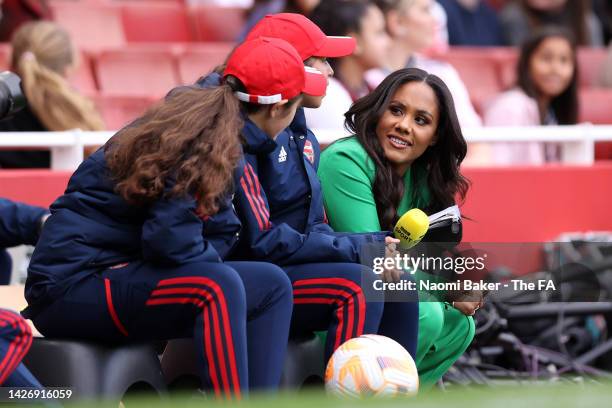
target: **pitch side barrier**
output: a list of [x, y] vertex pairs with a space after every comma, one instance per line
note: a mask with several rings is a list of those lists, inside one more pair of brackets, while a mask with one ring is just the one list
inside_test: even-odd
[[[606, 141], [612, 141], [612, 125], [601, 125], [581, 124], [569, 126], [521, 127], [492, 127], [470, 128], [464, 129], [464, 135], [467, 141], [475, 143], [540, 142], [551, 142], [560, 143], [562, 150], [562, 163], [588, 165], [594, 163], [594, 148], [595, 142]], [[49, 149], [51, 153], [51, 169], [56, 170], [74, 170], [83, 159], [83, 148], [102, 145], [116, 132], [112, 131], [100, 131], [96, 132], [88, 131], [72, 130], [60, 132], [3, 132], [0, 141], [0, 149]], [[332, 132], [322, 129], [314, 130], [322, 145], [328, 144], [339, 137], [336, 131]]]

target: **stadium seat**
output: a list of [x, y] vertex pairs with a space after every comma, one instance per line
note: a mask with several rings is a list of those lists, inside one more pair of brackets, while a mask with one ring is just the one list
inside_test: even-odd
[[580, 111], [579, 120], [583, 122], [590, 122], [594, 124], [612, 124], [611, 106], [612, 102], [612, 89], [584, 88], [579, 90]]
[[144, 113], [148, 108], [154, 104], [157, 99], [155, 98], [143, 96], [112, 96], [98, 95], [93, 98], [96, 105], [104, 120], [107, 130], [118, 130]]
[[127, 42], [188, 42], [194, 40], [188, 17], [187, 11], [184, 5], [174, 2], [143, 1], [134, 3], [127, 2], [122, 7], [122, 16], [123, 28]]
[[35, 338], [28, 354], [24, 360], [27, 367], [45, 387], [71, 388], [74, 393], [72, 398], [113, 400], [119, 402], [126, 393], [132, 390], [145, 391], [152, 391], [160, 395], [165, 393], [166, 388], [161, 372], [158, 356], [153, 345], [131, 345], [112, 347], [79, 341], [42, 338]]
[[293, 338], [289, 341], [281, 382], [281, 387], [287, 389], [299, 389], [305, 386], [323, 383], [325, 369], [324, 360], [324, 344], [318, 336], [313, 335], [300, 339]]
[[607, 52], [607, 48], [582, 47], [578, 49], [579, 78], [579, 85], [585, 87], [596, 87], [598, 84], [600, 75]]
[[97, 94], [97, 87], [93, 71], [91, 59], [89, 55], [85, 53], [81, 53], [79, 57], [78, 65], [75, 71], [69, 75], [69, 82], [79, 91], [89, 96]]
[[[110, 347], [79, 341], [42, 338], [36, 328], [32, 326], [34, 337], [31, 349], [24, 360], [28, 368], [45, 387], [53, 387], [72, 388], [75, 398], [83, 399], [100, 398], [119, 400], [130, 389], [136, 387], [140, 390], [149, 390], [162, 394], [166, 389], [155, 348], [151, 345], [137, 345]], [[27, 306], [23, 285], [14, 285], [10, 286], [0, 286], [0, 307], [18, 311]]]
[[482, 49], [467, 47], [454, 47], [442, 58], [448, 62], [458, 71], [461, 78], [469, 91], [470, 97], [477, 110], [480, 110], [485, 102], [502, 90], [498, 74], [497, 63], [493, 54], [483, 52]]
[[196, 34], [196, 38], [200, 41], [236, 41], [239, 34], [244, 25], [245, 13], [244, 8], [234, 7], [204, 6], [194, 6], [189, 9], [190, 17]]
[[145, 48], [136, 48], [130, 47], [129, 49], [106, 51], [101, 52], [95, 60], [94, 65], [101, 93], [107, 95], [136, 96], [154, 96], [159, 97], [164, 95], [172, 88], [178, 84], [175, 66], [174, 57], [170, 51]]
[[200, 77], [208, 73], [218, 65], [223, 63], [234, 47], [234, 43], [212, 43], [210, 44], [204, 44], [189, 48], [186, 52], [178, 57], [178, 69], [181, 84], [192, 84]]
[[[282, 387], [288, 389], [298, 389], [306, 385], [323, 382], [324, 366], [324, 346], [320, 339], [314, 334], [302, 339], [290, 339], [288, 346], [281, 382]], [[161, 362], [162, 369], [169, 388], [173, 389], [190, 385], [195, 387], [199, 383], [197, 368], [195, 364], [194, 348], [191, 339], [179, 339], [169, 341], [163, 354]]]
[[611, 161], [612, 159], [612, 142], [596, 142], [595, 145], [595, 160], [604, 160]]
[[80, 4], [80, 2], [70, 1], [54, 1], [49, 4], [53, 11], [55, 21], [64, 27], [70, 33], [73, 40], [80, 48], [97, 49], [109, 47], [119, 47], [125, 44], [125, 38], [121, 18], [121, 10], [119, 6], [111, 3], [94, 3]]
[[503, 91], [509, 89], [515, 85], [517, 80], [517, 66], [519, 57], [517, 49], [508, 47], [504, 49], [500, 47], [495, 50], [494, 58], [495, 58], [497, 66], [499, 82]]

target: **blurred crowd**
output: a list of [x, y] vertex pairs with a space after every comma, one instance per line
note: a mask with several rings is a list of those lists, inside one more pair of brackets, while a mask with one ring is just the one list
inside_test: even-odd
[[[589, 104], [588, 100], [579, 101], [577, 47], [609, 47], [609, 56], [600, 69], [597, 87], [612, 87], [612, 2], [604, 0], [257, 0], [190, 0], [186, 2], [244, 7], [247, 15], [239, 40], [265, 15], [284, 11], [301, 13], [312, 19], [327, 35], [338, 36], [350, 35], [356, 39], [357, 47], [353, 55], [327, 61], [334, 73], [321, 109], [305, 111], [309, 126], [333, 135], [327, 142], [345, 136], [344, 115], [356, 99], [368, 93], [390, 73], [404, 67], [418, 67], [440, 77], [451, 90], [461, 127], [494, 126], [566, 125], [579, 123], [579, 103]], [[103, 129], [103, 124], [93, 105], [67, 84], [66, 77], [78, 60], [70, 39], [61, 27], [48, 23], [39, 26], [22, 23], [52, 18], [46, 0], [3, 0], [0, 24], [0, 41], [12, 40], [13, 54], [11, 61], [12, 69], [22, 76], [30, 108], [17, 117], [0, 121], [0, 131], [33, 131], [70, 129], [76, 127], [87, 130]], [[449, 47], [516, 47], [520, 52], [514, 76], [517, 80], [507, 89], [475, 107], [473, 94], [455, 67], [443, 58]], [[493, 145], [471, 145], [467, 164], [538, 164], [560, 160], [560, 147], [550, 143], [497, 143]], [[48, 152], [0, 152], [0, 167], [48, 167]]]

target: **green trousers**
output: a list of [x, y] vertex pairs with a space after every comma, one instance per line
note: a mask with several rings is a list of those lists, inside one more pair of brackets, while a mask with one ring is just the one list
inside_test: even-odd
[[419, 327], [417, 353], [415, 362], [419, 373], [420, 383], [420, 389], [424, 390], [433, 386], [464, 352], [473, 340], [475, 332], [475, 326], [473, 318], [464, 314], [446, 302], [422, 301], [419, 304]]

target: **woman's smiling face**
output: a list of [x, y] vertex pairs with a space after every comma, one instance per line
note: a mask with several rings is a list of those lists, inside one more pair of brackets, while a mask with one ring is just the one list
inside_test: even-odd
[[376, 128], [376, 135], [386, 157], [391, 163], [398, 174], [403, 175], [413, 162], [424, 153], [427, 148], [436, 143], [436, 132], [439, 120], [438, 100], [434, 91], [426, 82], [411, 81], [398, 88], [378, 122]]

